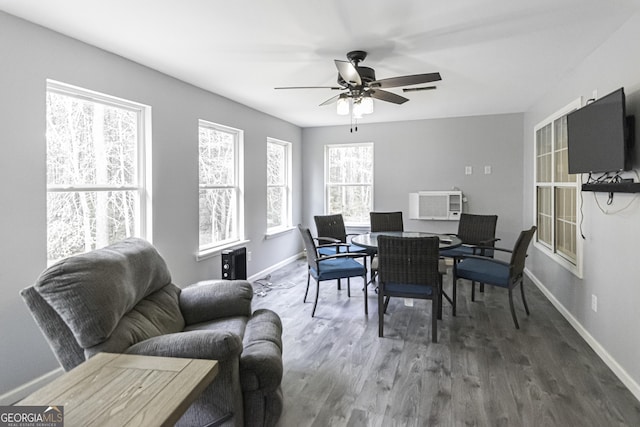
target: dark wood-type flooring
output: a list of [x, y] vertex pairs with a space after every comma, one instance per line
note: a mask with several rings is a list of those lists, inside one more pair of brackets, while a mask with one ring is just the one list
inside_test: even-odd
[[[351, 280], [351, 298], [347, 298], [346, 283], [338, 291], [335, 281], [322, 282], [316, 317], [311, 317], [315, 284], [312, 279], [309, 300], [302, 302], [306, 284], [306, 262], [299, 260], [271, 274], [272, 288], [263, 296], [254, 296], [254, 308], [267, 307], [277, 312], [283, 320], [284, 370], [283, 387], [285, 406], [279, 426], [613, 426], [640, 426], [640, 403], [535, 286], [528, 279], [525, 283], [531, 316], [526, 317], [518, 293], [515, 300], [521, 329], [515, 330], [510, 316], [506, 290], [489, 287], [470, 302], [470, 283], [462, 280], [459, 286], [458, 315], [452, 318], [450, 305], [445, 302], [437, 343], [431, 343], [429, 301], [414, 300], [414, 307], [405, 306], [403, 299], [392, 299], [385, 317], [385, 338], [378, 338], [377, 295], [369, 287], [369, 316], [364, 315], [362, 279]], [[451, 278], [449, 274], [445, 279], [445, 288], [450, 290]], [[253, 285], [256, 290], [262, 290], [259, 281]]]

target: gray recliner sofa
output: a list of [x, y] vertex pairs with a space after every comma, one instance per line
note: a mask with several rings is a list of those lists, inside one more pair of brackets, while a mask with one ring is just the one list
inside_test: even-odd
[[21, 291], [21, 295], [64, 369], [69, 370], [99, 352], [123, 353], [219, 360], [219, 374], [181, 418], [178, 425], [201, 426], [212, 424], [228, 426], [274, 426], [281, 415], [283, 403], [281, 387], [282, 372], [282, 324], [277, 314], [264, 308], [251, 312], [252, 286], [248, 281], [207, 281], [181, 289], [173, 283], [165, 261], [151, 244], [142, 239], [131, 238], [104, 248], [62, 260], [44, 271], [34, 285]]

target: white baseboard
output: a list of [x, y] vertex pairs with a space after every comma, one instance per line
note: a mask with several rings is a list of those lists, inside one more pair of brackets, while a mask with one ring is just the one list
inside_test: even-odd
[[304, 256], [303, 251], [278, 263], [249, 277], [246, 279], [249, 281], [255, 281], [265, 277], [272, 272], [277, 270], [291, 263]]
[[4, 394], [0, 395], [0, 405], [11, 405], [23, 399], [52, 381], [63, 374], [64, 370], [60, 367], [45, 374]]
[[640, 400], [640, 386], [625, 370], [606, 350], [582, 325], [555, 297], [531, 271], [525, 268], [525, 273], [540, 290], [581, 336], [596, 353], [638, 400]]

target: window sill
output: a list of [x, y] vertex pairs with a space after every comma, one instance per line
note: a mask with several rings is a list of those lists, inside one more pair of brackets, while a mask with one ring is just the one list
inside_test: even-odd
[[196, 261], [200, 261], [215, 257], [220, 255], [222, 251], [229, 249], [235, 248], [246, 244], [250, 242], [249, 240], [240, 240], [236, 241], [223, 245], [214, 247], [199, 251], [196, 254]]
[[296, 227], [292, 226], [289, 226], [285, 227], [281, 227], [274, 229], [270, 230], [269, 229], [265, 235], [265, 240], [271, 239], [290, 232], [296, 228]]

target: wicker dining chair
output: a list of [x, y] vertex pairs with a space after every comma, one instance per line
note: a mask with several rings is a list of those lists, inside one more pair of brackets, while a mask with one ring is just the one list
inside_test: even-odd
[[[525, 265], [525, 260], [528, 247], [536, 230], [536, 226], [532, 226], [529, 230], [525, 230], [521, 232], [514, 246], [513, 250], [491, 247], [493, 250], [511, 253], [511, 257], [509, 262], [476, 255], [465, 255], [453, 266], [453, 298], [456, 299], [457, 279], [466, 279], [500, 287], [507, 289], [511, 313], [515, 327], [520, 329], [514, 308], [512, 290], [520, 284], [522, 299], [526, 314], [529, 315], [529, 311], [525, 297], [523, 279], [523, 272]], [[475, 300], [473, 293], [471, 301]]]
[[[404, 231], [403, 218], [403, 213], [400, 211], [396, 212], [370, 212], [370, 231], [373, 232], [398, 231]], [[371, 277], [369, 283], [374, 282], [376, 278], [378, 269], [378, 259], [377, 255], [373, 255], [371, 259], [370, 270]]]
[[330, 280], [339, 280], [345, 278], [347, 279], [347, 294], [350, 298], [350, 277], [362, 277], [365, 285], [364, 294], [364, 308], [365, 314], [368, 314], [368, 298], [366, 286], [366, 266], [356, 260], [356, 258], [367, 256], [363, 253], [335, 252], [329, 255], [324, 255], [320, 254], [309, 229], [298, 225], [305, 248], [308, 267], [307, 287], [304, 296], [303, 302], [306, 302], [310, 284], [310, 278], [313, 277], [316, 282], [316, 292], [314, 304], [312, 311], [312, 317], [314, 317], [318, 301], [320, 282]]
[[[462, 213], [459, 220], [457, 236], [461, 239], [462, 245], [458, 247], [441, 251], [441, 256], [449, 258], [453, 258], [454, 263], [458, 262], [463, 256], [470, 255], [486, 256], [492, 259], [494, 254], [493, 248], [498, 240], [495, 236], [498, 215], [485, 215]], [[452, 314], [456, 316], [456, 308], [455, 297], [452, 301]], [[475, 282], [472, 282], [472, 299], [475, 298]], [[484, 292], [484, 284], [480, 282], [480, 291]]]
[[432, 301], [432, 341], [437, 343], [437, 320], [441, 302], [441, 276], [438, 269], [439, 259], [439, 237], [398, 237], [382, 235], [378, 237], [379, 281], [378, 301], [379, 337], [383, 337], [384, 329], [384, 315], [389, 301], [388, 297], [396, 297], [422, 299], [428, 299]]

